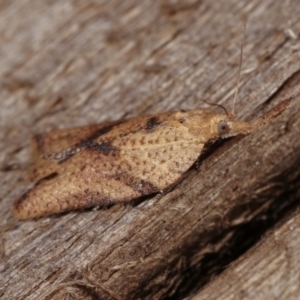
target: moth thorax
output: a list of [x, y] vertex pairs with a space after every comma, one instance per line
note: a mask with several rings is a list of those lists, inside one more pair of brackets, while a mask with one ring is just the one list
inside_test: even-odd
[[223, 136], [225, 136], [229, 134], [231, 130], [231, 126], [229, 124], [226, 120], [220, 120], [217, 124], [217, 130], [218, 134], [222, 137]]

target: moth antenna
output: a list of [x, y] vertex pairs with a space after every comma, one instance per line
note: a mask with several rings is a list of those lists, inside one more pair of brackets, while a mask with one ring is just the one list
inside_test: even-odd
[[220, 104], [212, 103], [208, 102], [205, 100], [202, 101], [209, 105], [216, 106], [222, 109], [223, 109], [227, 116], [229, 116], [227, 109], [222, 105]]
[[239, 90], [240, 82], [241, 72], [243, 56], [243, 52], [245, 40], [246, 22], [247, 21], [245, 21], [243, 29], [243, 35], [241, 45], [240, 59], [239, 63], [239, 67], [237, 80], [236, 85], [234, 97], [232, 111], [232, 116], [234, 116], [235, 112], [235, 105]]

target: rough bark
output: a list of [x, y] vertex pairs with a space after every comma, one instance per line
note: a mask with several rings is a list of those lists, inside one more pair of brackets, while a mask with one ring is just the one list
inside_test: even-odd
[[[14, 199], [29, 187], [26, 181], [26, 172], [30, 163], [30, 135], [56, 128], [63, 128], [171, 110], [207, 106], [203, 100], [231, 107], [236, 81], [243, 24], [246, 16], [247, 25], [240, 93], [236, 107], [236, 118], [252, 121], [284, 99], [299, 94], [300, 63], [299, 54], [299, 7], [296, 2], [252, 1], [182, 1], [178, 4], [167, 1], [31, 1], [2, 2], [0, 8], [1, 67], [0, 156], [1, 163], [0, 192], [1, 236], [0, 299], [63, 299], [69, 297], [81, 299], [154, 299], [181, 298], [194, 293], [206, 283], [211, 283], [198, 294], [199, 299], [222, 299], [216, 289], [221, 281], [223, 286], [240, 286], [241, 277], [233, 276], [212, 279], [231, 262], [253, 245], [266, 230], [273, 227], [285, 213], [289, 216], [299, 196], [300, 150], [300, 99], [297, 95], [283, 114], [275, 118], [250, 136], [232, 139], [216, 145], [201, 157], [197, 166], [187, 172], [180, 183], [164, 194], [100, 210], [90, 210], [22, 222], [12, 218], [11, 209]], [[297, 213], [276, 230], [276, 238], [288, 244], [284, 255], [289, 258], [286, 268], [275, 268], [273, 273], [281, 278], [280, 283], [272, 280], [266, 268], [260, 269], [260, 282], [266, 292], [264, 299], [272, 295], [296, 297], [300, 292], [299, 286], [288, 284], [300, 277], [297, 268], [300, 253], [295, 250], [300, 243], [294, 230], [300, 220]], [[272, 249], [279, 255], [280, 249], [275, 249], [270, 237], [265, 239], [245, 257], [235, 263], [227, 272], [234, 272], [245, 263], [250, 262], [243, 271], [249, 282], [247, 295], [260, 291], [253, 277], [257, 274], [251, 266], [258, 261], [266, 262]], [[288, 267], [290, 277], [284, 277]]]
[[[300, 220], [299, 209], [295, 213], [290, 215], [281, 222], [262, 239], [259, 244], [252, 248], [250, 251], [235, 262], [225, 271], [196, 295], [190, 298], [191, 300], [210, 299], [258, 299], [299, 299], [299, 282], [300, 278], [299, 267], [299, 232]], [[297, 195], [299, 198], [299, 190]]]

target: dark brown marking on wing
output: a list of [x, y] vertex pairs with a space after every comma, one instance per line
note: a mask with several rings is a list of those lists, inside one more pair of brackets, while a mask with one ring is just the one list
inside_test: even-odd
[[81, 140], [81, 144], [93, 144], [93, 141], [103, 135], [109, 132], [116, 126], [124, 122], [125, 121], [118, 121], [120, 122], [115, 122], [112, 124], [108, 126], [102, 128], [98, 130], [86, 139], [82, 141]]
[[156, 186], [149, 182], [142, 180], [134, 180], [130, 185], [134, 190], [138, 192], [142, 195], [147, 195], [153, 193], [160, 191], [159, 190]]
[[94, 140], [105, 134], [109, 132], [117, 125], [124, 122], [119, 121], [121, 122], [116, 122], [113, 124], [100, 129], [87, 138], [74, 145], [72, 148], [67, 151], [62, 152], [52, 157], [53, 159], [57, 160], [58, 164], [64, 163], [66, 161], [73, 156], [78, 152], [86, 149], [91, 148], [98, 150], [107, 155], [111, 152], [113, 151], [112, 147], [111, 145], [109, 149], [109, 145], [104, 142], [100, 144], [98, 144], [94, 143]]
[[95, 144], [94, 144], [87, 148], [89, 148], [98, 151], [104, 154], [104, 155], [115, 154], [115, 153], [120, 150], [118, 148], [113, 146], [108, 143], [104, 142], [99, 143]]
[[[86, 209], [97, 206], [108, 206], [110, 205], [118, 202], [118, 200], [113, 198], [105, 197], [101, 196], [100, 194], [96, 192], [84, 191], [84, 193], [74, 195], [73, 194], [69, 200], [64, 199], [64, 201], [68, 201], [73, 208], [63, 209], [63, 211], [68, 211], [74, 209]], [[72, 197], [74, 200], [76, 201], [72, 201]]]
[[149, 119], [148, 120], [146, 124], [145, 129], [147, 132], [153, 131], [152, 130], [162, 124], [163, 122], [158, 121], [157, 117], [152, 117]]
[[[124, 173], [118, 176], [117, 176], [117, 180], [122, 182], [126, 185], [130, 187], [141, 195], [147, 195], [158, 192], [159, 190], [154, 184], [148, 181], [143, 180], [135, 177], [128, 173]], [[115, 179], [116, 181], [116, 178], [114, 178]]]
[[[47, 160], [53, 160], [60, 164], [65, 162], [72, 157], [77, 153], [86, 149], [94, 149], [100, 151], [106, 155], [111, 154], [115, 154], [119, 150], [103, 141], [99, 145], [99, 137], [108, 133], [112, 130], [117, 126], [127, 121], [116, 121], [109, 125], [99, 129], [94, 132], [86, 138], [81, 140], [68, 149], [64, 151], [44, 156], [43, 158]], [[157, 127], [164, 123], [160, 121], [157, 117], [149, 117], [145, 125], [127, 133], [122, 133], [119, 137], [124, 137], [129, 134], [131, 135], [144, 129], [148, 132], [152, 131]], [[44, 140], [43, 135], [36, 135], [35, 137], [38, 147], [39, 152], [43, 153]], [[94, 142], [98, 139], [98, 143]]]

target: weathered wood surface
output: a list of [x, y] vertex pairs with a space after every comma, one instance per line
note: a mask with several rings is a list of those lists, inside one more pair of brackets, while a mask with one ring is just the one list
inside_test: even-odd
[[[295, 214], [287, 218], [266, 235], [257, 246], [253, 247], [250, 251], [235, 262], [225, 271], [196, 295], [190, 298], [191, 300], [218, 299], [222, 300], [247, 299], [299, 299], [299, 283], [300, 279], [299, 266], [300, 263], [299, 250], [300, 218], [299, 209], [297, 209]], [[300, 196], [298, 189], [298, 197]]]
[[[227, 141], [200, 161], [200, 167], [191, 169], [177, 186], [160, 198], [149, 198], [142, 202], [114, 206], [105, 210], [78, 212], [23, 222], [13, 219], [11, 209], [14, 199], [28, 188], [26, 181], [26, 171], [30, 162], [30, 135], [43, 131], [183, 108], [188, 109], [205, 106], [202, 99], [231, 107], [239, 61], [240, 45], [244, 17], [248, 18], [240, 93], [236, 109], [238, 118], [254, 120], [283, 99], [299, 92], [300, 65], [299, 40], [296, 35], [300, 34], [299, 7], [295, 1], [247, 1], [247, 5], [239, 1], [181, 1], [180, 5], [167, 1], [36, 1], [1, 2], [0, 11], [1, 64], [0, 115], [1, 129], [0, 136], [1, 188], [0, 192], [1, 236], [0, 299], [64, 299], [68, 295], [80, 299], [114, 299], [148, 299], [181, 298], [193, 293], [207, 282], [216, 290], [212, 278], [276, 222], [299, 198], [300, 147], [299, 132], [299, 97], [295, 97], [287, 111], [250, 136]], [[298, 264], [289, 263], [290, 277], [282, 276], [287, 270], [278, 268], [274, 271], [282, 278], [280, 291], [295, 297], [300, 294], [300, 287], [288, 283], [299, 278]], [[278, 230], [278, 234], [300, 246], [300, 239], [291, 232]], [[262, 275], [270, 296], [276, 291], [274, 281], [268, 281], [267, 273]], [[287, 252], [291, 262], [298, 262], [300, 254], [295, 251]], [[240, 281], [234, 277], [220, 279], [231, 285]], [[263, 260], [269, 254], [266, 250], [258, 259]], [[210, 292], [206, 299], [217, 299]], [[247, 276], [254, 276], [250, 267]]]

